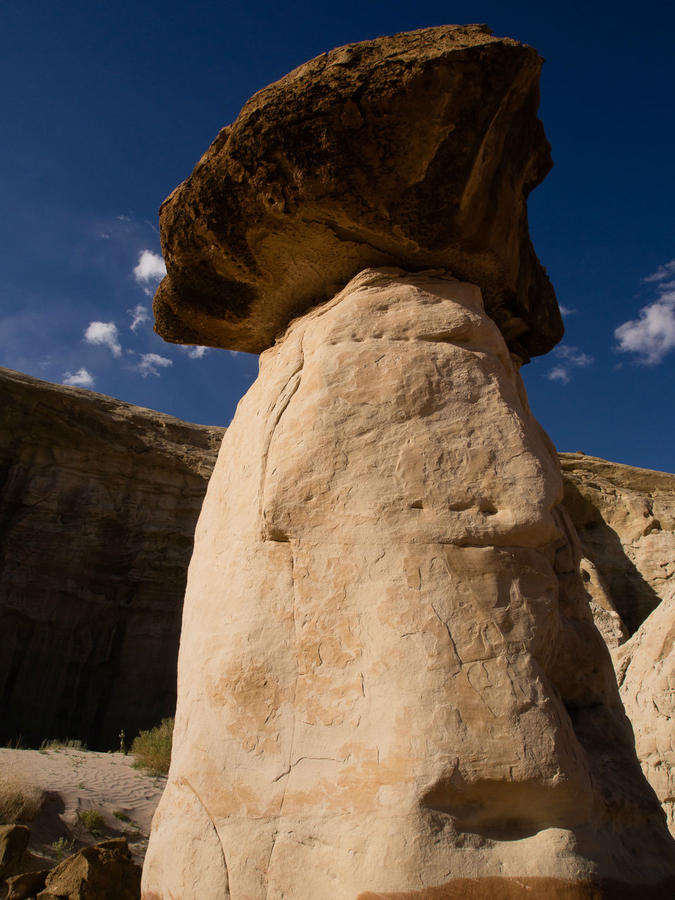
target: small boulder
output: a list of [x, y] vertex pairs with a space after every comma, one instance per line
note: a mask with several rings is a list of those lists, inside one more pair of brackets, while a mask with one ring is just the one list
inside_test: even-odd
[[26, 826], [14, 824], [0, 826], [0, 879], [15, 870], [27, 847], [31, 831]]
[[39, 900], [49, 900], [53, 897], [64, 898], [68, 900], [137, 900], [140, 896], [140, 885], [141, 869], [133, 862], [128, 846], [126, 838], [117, 838], [102, 842], [93, 846], [84, 848], [55, 867], [48, 875], [45, 882], [45, 890], [38, 894]]
[[7, 888], [8, 890], [6, 900], [26, 900], [33, 897], [45, 888], [45, 882], [50, 870], [47, 869], [38, 871], [21, 874], [7, 879]]

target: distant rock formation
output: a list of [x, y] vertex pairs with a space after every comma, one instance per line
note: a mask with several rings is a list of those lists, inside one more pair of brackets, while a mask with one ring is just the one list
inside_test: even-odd
[[[612, 878], [654, 899], [675, 890], [675, 851], [662, 810], [641, 773], [606, 647], [594, 625], [579, 565], [582, 551], [562, 504], [563, 486], [555, 450], [531, 414], [518, 369], [524, 358], [550, 348], [561, 335], [554, 295], [528, 240], [525, 200], [549, 167], [548, 147], [536, 115], [539, 58], [531, 48], [474, 27], [429, 29], [339, 49], [301, 67], [252, 99], [162, 208], [161, 225], [168, 274], [156, 297], [157, 329], [168, 338], [261, 351], [259, 378], [239, 405], [211, 479], [196, 534], [185, 602], [178, 671], [178, 703], [169, 783], [155, 815], [142, 881], [144, 900], [298, 900], [454, 896], [475, 878], [547, 878], [547, 896], [571, 897], [612, 896], [602, 880]], [[495, 896], [493, 881], [475, 896]]]
[[129, 738], [173, 712], [175, 701], [175, 667], [183, 595], [196, 518], [224, 429], [194, 425], [84, 390], [50, 384], [0, 368], [0, 741], [21, 739], [31, 745], [45, 738], [79, 738], [92, 748], [116, 748], [120, 729]]
[[637, 754], [645, 774], [665, 810], [671, 832], [675, 836], [675, 558], [675, 475], [632, 467], [577, 453], [560, 453], [565, 489], [565, 503], [580, 539], [584, 557], [581, 564], [595, 622], [612, 651], [622, 701], [633, 728]]
[[[560, 453], [565, 489], [565, 506], [570, 514], [580, 539], [585, 559], [581, 567], [586, 570], [587, 588], [597, 609], [615, 612], [614, 625], [606, 624], [605, 632], [614, 631], [614, 637], [606, 635], [610, 646], [616, 646], [636, 631], [662, 600], [671, 594], [675, 586], [675, 475], [615, 463], [580, 453]], [[607, 618], [600, 612], [595, 618], [602, 630]], [[617, 612], [623, 624], [616, 621]]]
[[626, 643], [612, 651], [622, 700], [635, 734], [636, 750], [644, 772], [666, 812], [670, 830], [675, 838], [675, 584], [671, 584], [670, 594], [644, 622], [636, 633]]

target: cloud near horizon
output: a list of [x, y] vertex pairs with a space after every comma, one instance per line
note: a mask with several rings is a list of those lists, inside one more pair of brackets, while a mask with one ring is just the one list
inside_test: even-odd
[[656, 283], [665, 281], [671, 278], [675, 278], [675, 259], [674, 259], [658, 267], [656, 271], [643, 279], [643, 283]]
[[151, 375], [157, 376], [161, 375], [159, 369], [168, 367], [174, 365], [172, 360], [155, 353], [141, 354], [140, 361], [136, 367], [144, 379]]
[[139, 255], [138, 262], [133, 271], [134, 278], [144, 289], [146, 295], [152, 295], [153, 291], [148, 285], [155, 285], [163, 278], [166, 273], [166, 267], [162, 256], [150, 250], [144, 249]]
[[657, 299], [640, 310], [638, 318], [624, 322], [615, 329], [614, 336], [618, 342], [617, 348], [620, 352], [635, 353], [639, 363], [650, 366], [660, 364], [669, 352], [675, 348], [675, 259], [657, 268], [655, 272], [643, 279], [643, 283], [655, 284], [657, 293]]
[[84, 340], [90, 344], [107, 346], [116, 358], [122, 356], [122, 349], [119, 340], [119, 333], [116, 325], [112, 322], [108, 322], [92, 321], [85, 330], [84, 335]]
[[566, 384], [570, 382], [571, 378], [571, 370], [587, 367], [594, 361], [593, 357], [573, 346], [567, 345], [563, 345], [556, 348], [553, 353], [561, 362], [550, 370], [546, 375], [549, 380], [556, 381]]
[[82, 367], [75, 372], [65, 372], [63, 378], [62, 383], [65, 385], [87, 388], [93, 388], [95, 381], [93, 376], [86, 368]]
[[204, 346], [179, 345], [180, 349], [191, 359], [201, 359], [209, 352], [209, 348]]
[[639, 318], [625, 322], [615, 329], [614, 335], [618, 342], [618, 351], [636, 354], [640, 363], [652, 366], [661, 363], [666, 355], [675, 348], [675, 290], [665, 292], [654, 302], [642, 308], [639, 314]]
[[132, 321], [129, 327], [131, 331], [135, 333], [138, 328], [143, 324], [149, 321], [150, 319], [149, 309], [145, 306], [141, 304], [137, 304], [134, 308], [127, 311], [132, 318]]

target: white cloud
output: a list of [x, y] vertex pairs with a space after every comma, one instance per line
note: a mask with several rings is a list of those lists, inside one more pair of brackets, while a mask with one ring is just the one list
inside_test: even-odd
[[138, 366], [138, 370], [144, 378], [150, 375], [159, 376], [160, 374], [159, 369], [168, 367], [174, 364], [172, 360], [155, 353], [142, 354]]
[[133, 309], [127, 311], [132, 318], [130, 329], [135, 333], [138, 327], [150, 320], [149, 311], [147, 307], [141, 304], [137, 304]]
[[561, 345], [554, 350], [554, 354], [561, 359], [565, 360], [570, 366], [577, 367], [584, 367], [589, 365], [594, 361], [592, 357], [573, 346], [567, 345]]
[[567, 307], [559, 303], [560, 314], [564, 317], [566, 317], [574, 314], [578, 311], [576, 309]]
[[162, 256], [149, 250], [143, 250], [139, 255], [138, 263], [133, 270], [134, 277], [139, 284], [146, 285], [153, 282], [157, 282], [163, 278], [166, 273], [166, 268]]
[[653, 273], [643, 279], [643, 282], [648, 283], [658, 283], [675, 276], [675, 259], [662, 265]]
[[[675, 290], [662, 291], [658, 299], [640, 310], [639, 318], [625, 322], [615, 329], [614, 335], [618, 342], [618, 349], [623, 352], [631, 352], [637, 354], [639, 361], [647, 365], [655, 365], [661, 362], [667, 353], [675, 348]], [[669, 266], [675, 266], [675, 260], [660, 269], [665, 269]], [[654, 281], [659, 280], [650, 275], [650, 280]], [[666, 272], [663, 278], [668, 277], [670, 273]]]
[[112, 322], [106, 322], [92, 321], [88, 326], [84, 333], [84, 340], [93, 345], [107, 345], [115, 357], [119, 357], [122, 353], [117, 326]]
[[589, 365], [593, 362], [593, 357], [580, 350], [576, 347], [568, 345], [561, 345], [553, 351], [554, 355], [563, 361], [551, 369], [546, 375], [549, 380], [558, 381], [566, 385], [571, 379], [570, 370], [577, 368], [583, 368]]
[[546, 376], [549, 380], [558, 381], [565, 383], [569, 383], [570, 379], [567, 368], [560, 366], [556, 366], [548, 372]]
[[94, 378], [88, 370], [84, 368], [80, 368], [75, 372], [68, 372], [64, 373], [62, 384], [87, 388], [92, 388], [94, 385]]
[[208, 352], [209, 348], [202, 346], [197, 346], [181, 345], [180, 348], [190, 359], [200, 359], [204, 357]]

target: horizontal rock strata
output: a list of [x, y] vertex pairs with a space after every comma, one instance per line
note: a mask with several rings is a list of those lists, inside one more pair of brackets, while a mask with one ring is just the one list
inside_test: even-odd
[[30, 745], [47, 738], [79, 738], [92, 747], [117, 747], [122, 728], [128, 737], [173, 713], [175, 698], [175, 669], [182, 600], [195, 523], [223, 430], [198, 426], [80, 389], [56, 386], [2, 368], [0, 384], [0, 741], [21, 738]]

